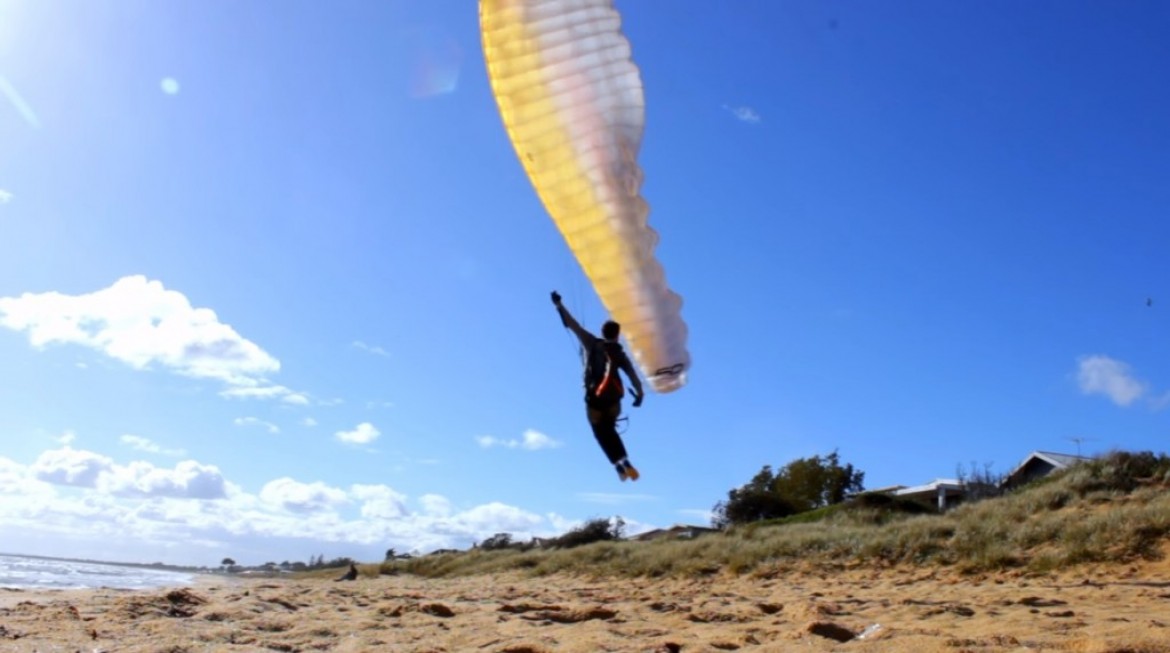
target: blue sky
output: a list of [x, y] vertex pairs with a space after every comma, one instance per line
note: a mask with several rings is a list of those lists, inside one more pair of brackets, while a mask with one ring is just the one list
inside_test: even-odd
[[1033, 450], [1094, 453], [1114, 448], [1164, 450], [1170, 401], [1170, 226], [1170, 8], [1163, 2], [852, 2], [617, 2], [646, 85], [647, 127], [640, 160], [668, 281], [683, 298], [693, 364], [687, 387], [634, 408], [625, 438], [642, 480], [621, 484], [588, 431], [579, 399], [579, 358], [547, 298], [555, 287], [587, 326], [598, 328], [605, 312], [541, 206], [508, 143], [483, 70], [475, 4], [468, 1], [226, 3], [0, 0], [0, 524], [6, 551], [201, 564], [303, 560], [317, 554], [375, 560], [385, 551], [463, 547], [498, 532], [552, 535], [592, 517], [622, 515], [632, 531], [707, 520], [707, 510], [763, 467], [835, 450], [865, 473], [866, 487], [922, 483], [974, 464], [1005, 472]]

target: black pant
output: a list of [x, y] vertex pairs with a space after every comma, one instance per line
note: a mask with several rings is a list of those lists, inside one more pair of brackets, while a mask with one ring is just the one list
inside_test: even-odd
[[619, 401], [609, 405], [597, 405], [587, 402], [586, 406], [588, 419], [595, 437], [609, 461], [614, 464], [628, 456], [621, 438], [617, 431], [616, 422], [621, 413], [621, 405]]

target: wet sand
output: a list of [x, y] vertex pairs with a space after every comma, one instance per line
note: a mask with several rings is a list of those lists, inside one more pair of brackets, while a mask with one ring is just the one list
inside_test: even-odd
[[563, 576], [541, 578], [501, 575], [435, 580], [406, 576], [363, 576], [352, 583], [318, 579], [200, 577], [191, 587], [135, 591], [101, 590], [42, 592], [0, 590], [0, 652], [53, 652], [358, 651], [534, 653], [620, 651], [642, 652], [763, 651], [894, 651], [968, 653], [991, 651], [1070, 651], [1088, 653], [1170, 653], [1170, 563], [1103, 565], [1044, 575], [1009, 572], [970, 577], [935, 568], [806, 570], [778, 573], [766, 578], [749, 576], [684, 579], [628, 579], [603, 581]]

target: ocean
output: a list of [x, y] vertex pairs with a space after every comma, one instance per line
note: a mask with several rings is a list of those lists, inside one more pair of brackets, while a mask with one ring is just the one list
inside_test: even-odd
[[193, 574], [155, 569], [45, 558], [0, 554], [0, 588], [37, 589], [75, 589], [98, 588], [143, 589], [190, 585], [193, 581]]

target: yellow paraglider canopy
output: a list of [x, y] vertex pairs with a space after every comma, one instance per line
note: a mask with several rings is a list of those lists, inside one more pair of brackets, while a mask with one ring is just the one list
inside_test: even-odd
[[620, 29], [622, 21], [611, 0], [480, 0], [481, 37], [490, 83], [511, 142], [539, 197], [615, 322], [619, 322], [634, 359], [656, 392], [669, 392], [684, 386], [691, 360], [687, 347], [687, 327], [680, 317], [682, 299], [668, 287], [662, 266], [654, 255], [659, 236], [647, 223], [649, 207], [640, 194], [643, 174], [637, 162], [645, 119], [644, 95], [640, 72], [632, 60], [630, 44]]

